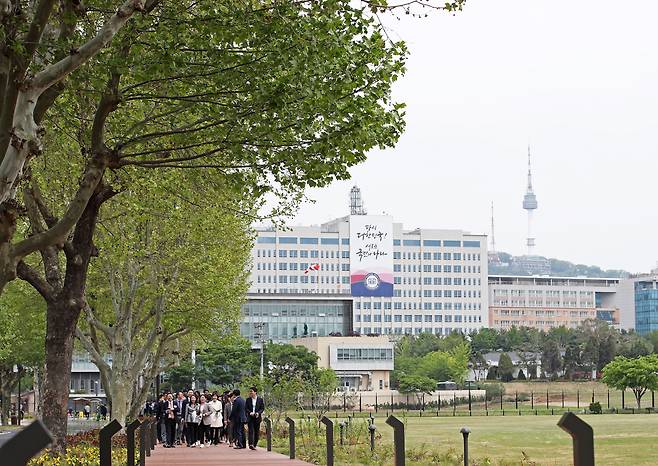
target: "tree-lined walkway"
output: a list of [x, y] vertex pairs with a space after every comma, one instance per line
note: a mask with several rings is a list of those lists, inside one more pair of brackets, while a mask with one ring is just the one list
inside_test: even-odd
[[242, 465], [257, 466], [290, 466], [295, 465], [299, 466], [311, 464], [298, 460], [292, 460], [285, 456], [278, 453], [270, 452], [263, 448], [259, 448], [254, 451], [248, 449], [236, 450], [225, 445], [219, 445], [206, 448], [189, 448], [182, 446], [167, 449], [158, 445], [146, 462], [147, 466], [220, 466], [225, 465], [238, 466]]

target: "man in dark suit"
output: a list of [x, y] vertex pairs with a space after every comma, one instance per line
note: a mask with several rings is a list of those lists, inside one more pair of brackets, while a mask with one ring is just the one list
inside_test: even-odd
[[234, 439], [236, 445], [234, 449], [242, 449], [246, 448], [245, 444], [244, 425], [247, 421], [245, 410], [245, 400], [240, 395], [240, 390], [236, 388], [233, 392], [234, 399], [232, 403], [232, 409], [230, 418], [233, 427]]
[[262, 415], [264, 411], [264, 402], [262, 398], [257, 395], [257, 389], [255, 386], [250, 388], [249, 395], [245, 404], [245, 408], [248, 420], [248, 445], [251, 450], [255, 450], [259, 439], [260, 426], [262, 419]]
[[180, 418], [181, 414], [177, 409], [176, 404], [173, 399], [173, 396], [170, 392], [167, 396], [167, 399], [165, 403], [165, 411], [164, 411], [166, 431], [166, 443], [165, 447], [174, 448], [175, 444], [176, 425]]
[[176, 409], [179, 414], [176, 425], [176, 444], [181, 445], [183, 438], [183, 433], [184, 417], [188, 400], [184, 396], [183, 392], [178, 392], [177, 397], [175, 401]]

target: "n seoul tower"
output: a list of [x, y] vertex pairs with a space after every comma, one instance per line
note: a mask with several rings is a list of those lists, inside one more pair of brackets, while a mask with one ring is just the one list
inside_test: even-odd
[[527, 234], [527, 240], [526, 244], [527, 248], [527, 256], [534, 256], [535, 239], [533, 236], [532, 222], [533, 224], [533, 212], [538, 206], [537, 200], [532, 188], [531, 169], [530, 150], [530, 146], [528, 146], [528, 164], [527, 185], [527, 189], [523, 201], [523, 207], [527, 212], [527, 225], [528, 229]]

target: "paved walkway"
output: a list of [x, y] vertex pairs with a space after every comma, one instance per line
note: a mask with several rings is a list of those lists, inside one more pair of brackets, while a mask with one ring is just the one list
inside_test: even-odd
[[266, 448], [259, 448], [255, 451], [247, 449], [236, 450], [223, 444], [204, 448], [189, 448], [181, 445], [174, 448], [165, 448], [158, 445], [146, 461], [146, 466], [221, 466], [225, 465], [236, 466], [244, 465], [255, 466], [299, 466], [311, 464], [298, 460], [291, 460], [286, 456], [273, 452], [267, 452]]

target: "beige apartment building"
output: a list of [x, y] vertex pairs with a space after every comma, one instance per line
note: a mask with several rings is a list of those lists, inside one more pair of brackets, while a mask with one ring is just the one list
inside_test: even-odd
[[600, 319], [619, 327], [620, 311], [616, 293], [620, 279], [600, 278], [532, 276], [492, 276], [488, 278], [489, 290], [489, 322], [492, 329], [508, 329], [512, 327], [529, 327], [544, 330], [562, 326], [576, 327], [588, 319]]
[[305, 347], [319, 356], [318, 368], [330, 368], [334, 370], [339, 379], [339, 387], [345, 391], [386, 391], [390, 389], [390, 374], [394, 367], [394, 344], [385, 336], [330, 336], [326, 337], [305, 337], [291, 339], [291, 344]]

